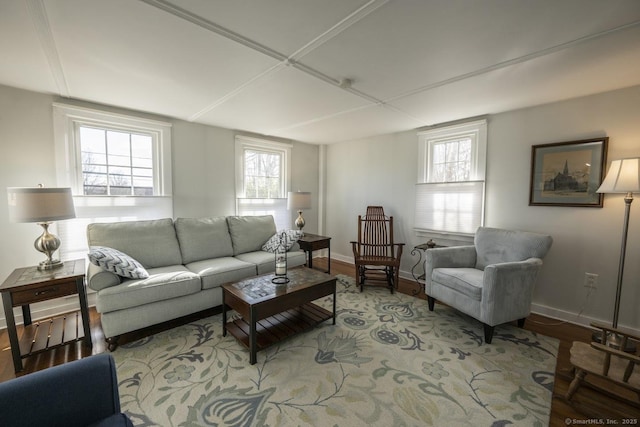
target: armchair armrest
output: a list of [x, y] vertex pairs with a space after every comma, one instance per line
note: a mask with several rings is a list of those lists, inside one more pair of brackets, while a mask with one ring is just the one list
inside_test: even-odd
[[435, 268], [440, 268], [444, 267], [449, 268], [471, 268], [475, 267], [476, 259], [476, 251], [474, 246], [455, 246], [457, 247], [437, 248], [430, 249], [426, 251], [425, 262], [425, 273], [427, 270], [427, 265], [430, 271]]
[[115, 364], [110, 354], [100, 354], [94, 356], [45, 369], [0, 384], [0, 411], [3, 425], [12, 426], [60, 426], [75, 427], [86, 426], [121, 413]]
[[530, 311], [534, 287], [537, 275], [542, 265], [542, 260], [538, 258], [530, 258], [524, 261], [508, 262], [488, 265], [484, 271], [482, 295], [481, 320], [491, 326], [527, 317]]
[[425, 291], [427, 295], [431, 295], [431, 280], [433, 269], [438, 268], [471, 268], [475, 267], [476, 259], [476, 250], [474, 246], [471, 245], [467, 246], [461, 246], [442, 248], [435, 248], [427, 250], [424, 263], [425, 283]]

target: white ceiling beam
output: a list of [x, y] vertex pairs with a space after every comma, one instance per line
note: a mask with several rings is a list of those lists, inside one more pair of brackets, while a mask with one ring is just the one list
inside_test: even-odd
[[70, 91], [66, 80], [64, 71], [50, 25], [47, 14], [46, 9], [42, 0], [26, 0], [27, 8], [32, 21], [43, 51], [47, 59], [52, 76], [58, 90], [59, 95], [63, 97], [70, 97]]

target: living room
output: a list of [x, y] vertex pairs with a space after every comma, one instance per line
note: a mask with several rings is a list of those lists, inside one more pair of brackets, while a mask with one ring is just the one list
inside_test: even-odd
[[[204, 124], [179, 111], [154, 112], [151, 106], [165, 96], [178, 104], [185, 103], [176, 90], [136, 104], [123, 105], [116, 100], [127, 95], [104, 84], [103, 92], [112, 92], [99, 103], [95, 93], [83, 99], [74, 89], [91, 83], [91, 77], [67, 75], [70, 92], [51, 90], [55, 83], [25, 85], [9, 78], [0, 81], [0, 188], [34, 186], [40, 183], [53, 188], [59, 184], [59, 156], [54, 133], [53, 103], [63, 104], [169, 123], [171, 128], [172, 217], [233, 216], [236, 212], [235, 146], [237, 134], [291, 143], [291, 190], [310, 191], [313, 206], [304, 212], [306, 230], [331, 237], [331, 255], [336, 259], [352, 263], [350, 240], [355, 238], [358, 214], [364, 214], [367, 205], [382, 205], [396, 222], [396, 240], [406, 243], [400, 275], [409, 279], [416, 259], [409, 249], [430, 239], [446, 243], [452, 239], [438, 234], [415, 233], [415, 190], [419, 155], [418, 132], [432, 125], [479, 117], [487, 119], [487, 145], [484, 226], [548, 233], [555, 240], [539, 276], [533, 298], [532, 312], [587, 326], [591, 321], [612, 322], [624, 207], [623, 195], [604, 195], [604, 207], [529, 206], [532, 146], [537, 145], [608, 137], [607, 166], [611, 160], [640, 156], [640, 91], [638, 49], [640, 10], [637, 2], [619, 2], [606, 25], [597, 26], [597, 2], [590, 3], [584, 18], [598, 36], [583, 40], [574, 33], [574, 43], [554, 51], [552, 43], [541, 57], [521, 55], [522, 60], [447, 83], [445, 78], [425, 92], [421, 125], [403, 116], [404, 128], [394, 121], [386, 128], [385, 116], [401, 114], [383, 105], [370, 106], [359, 120], [350, 115], [332, 117], [330, 111], [314, 111], [314, 120], [303, 118], [282, 135], [264, 136], [266, 129], [288, 128], [283, 123], [267, 127], [254, 106], [247, 114], [259, 120], [254, 128], [243, 128], [239, 119], [227, 120], [228, 126]], [[619, 326], [640, 335], [640, 289], [634, 285], [640, 275], [640, 248], [640, 207], [632, 203]], [[42, 256], [33, 249], [32, 242], [39, 232], [37, 225], [10, 223], [7, 209], [0, 209], [0, 229], [8, 245], [0, 261], [0, 275], [5, 278], [16, 268], [39, 263]], [[73, 309], [73, 300], [64, 305], [42, 304], [37, 315], [50, 315]], [[354, 79], [330, 87], [345, 97], [340, 85], [361, 89], [358, 75], [336, 74], [336, 78]], [[47, 2], [31, 2], [43, 5], [53, 21], [73, 9], [69, 4], [59, 13]], [[324, 117], [329, 122], [319, 137], [302, 137], [304, 131], [319, 125]], [[310, 79], [309, 75], [289, 67], [279, 79]], [[60, 45], [63, 69], [74, 73], [88, 64], [73, 67]], [[598, 274], [597, 288], [590, 290], [584, 287], [585, 273]], [[393, 5], [381, 4], [360, 18], [365, 22]], [[205, 94], [198, 110], [220, 99], [210, 94]], [[539, 75], [519, 73], [523, 66], [541, 67]], [[302, 101], [295, 87], [284, 101]], [[567, 66], [574, 49], [586, 55]], [[521, 86], [528, 86], [528, 103], [521, 103]], [[30, 63], [6, 61], [12, 67], [29, 69]], [[45, 54], [39, 53], [35, 68], [46, 64]], [[237, 114], [235, 107], [220, 115], [216, 120]], [[163, 10], [139, 4], [150, 10], [165, 19]], [[544, 61], [556, 63], [559, 68], [542, 69]], [[573, 2], [574, 11], [561, 11], [567, 16], [577, 12], [579, 2]], [[63, 31], [52, 24], [54, 39]], [[342, 111], [359, 108], [341, 103]], [[257, 94], [267, 97], [272, 87]], [[443, 91], [451, 85], [454, 97]], [[392, 91], [379, 98], [392, 99]], [[28, 40], [38, 45], [36, 35]], [[297, 214], [290, 212], [292, 224]], [[336, 138], [343, 128], [345, 136]], [[74, 35], [72, 27], [65, 36]], [[1, 20], [11, 20], [6, 13]], [[439, 107], [449, 115], [439, 114]]]

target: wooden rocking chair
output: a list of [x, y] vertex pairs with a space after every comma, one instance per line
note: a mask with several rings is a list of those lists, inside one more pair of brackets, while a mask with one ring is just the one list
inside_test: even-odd
[[360, 286], [361, 293], [365, 285], [380, 286], [387, 286], [392, 294], [398, 285], [400, 264], [404, 243], [394, 243], [393, 234], [393, 217], [386, 217], [382, 206], [368, 206], [366, 216], [358, 215], [358, 240], [351, 242], [353, 250], [356, 273], [356, 281]]
[[[633, 392], [640, 400], [640, 372], [634, 372], [634, 367], [640, 364], [640, 357], [636, 354], [625, 352], [609, 346], [606, 342], [606, 337], [609, 332], [617, 334], [622, 337], [620, 348], [627, 348], [628, 342], [640, 343], [640, 337], [635, 336], [610, 327], [597, 324], [591, 326], [601, 329], [602, 334], [605, 338], [604, 343], [593, 342], [589, 344], [582, 342], [573, 342], [570, 352], [570, 361], [574, 368], [575, 376], [569, 387], [565, 398], [570, 401], [588, 374], [629, 390]], [[632, 403], [639, 404], [637, 399]]]

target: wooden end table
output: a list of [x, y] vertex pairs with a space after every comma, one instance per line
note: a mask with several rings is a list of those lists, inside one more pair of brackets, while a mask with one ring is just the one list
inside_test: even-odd
[[[23, 370], [22, 359], [35, 354], [76, 341], [82, 340], [88, 348], [92, 347], [86, 289], [84, 284], [85, 274], [85, 266], [84, 259], [66, 261], [62, 267], [53, 270], [39, 271], [35, 266], [15, 269], [0, 287], [10, 343], [15, 372]], [[76, 294], [79, 297], [81, 319], [76, 312], [52, 318], [40, 320], [34, 326], [31, 317], [30, 304]], [[24, 331], [21, 338], [18, 338], [13, 308], [21, 305], [24, 322]]]
[[330, 274], [331, 258], [331, 254], [330, 243], [331, 237], [324, 236], [306, 233], [298, 239], [298, 243], [303, 251], [305, 251], [307, 258], [307, 265], [309, 268], [313, 268], [313, 251], [324, 249], [328, 249], [328, 256], [326, 273]]
[[[271, 282], [274, 274], [267, 274], [242, 281], [223, 285], [223, 337], [229, 332], [248, 348], [250, 353], [250, 364], [255, 364], [257, 359], [256, 352], [291, 336], [308, 330], [325, 321], [332, 318], [335, 326], [336, 318], [336, 277], [307, 268], [300, 267], [288, 271], [287, 275], [291, 282], [285, 285], [276, 285]], [[312, 301], [333, 294], [333, 308], [332, 312], [312, 303]], [[227, 308], [232, 308], [242, 317], [227, 323]]]

